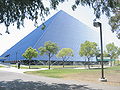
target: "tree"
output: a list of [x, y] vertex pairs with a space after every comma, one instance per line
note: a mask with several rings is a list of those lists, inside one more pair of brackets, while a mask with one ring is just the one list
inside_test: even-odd
[[[117, 53], [119, 57], [120, 55], [120, 48], [118, 48], [118, 53]], [[119, 65], [120, 64], [119, 61], [120, 63], [119, 59], [117, 64]]]
[[22, 56], [27, 59], [29, 60], [29, 70], [30, 68], [30, 62], [32, 59], [33, 58], [37, 57], [38, 55], [38, 51], [37, 53], [36, 49], [34, 49], [31, 47], [29, 47], [23, 54]]
[[105, 51], [104, 50], [103, 57], [110, 57], [110, 55]]
[[19, 29], [21, 25], [24, 26], [24, 22], [25, 18], [29, 19], [35, 22], [35, 26], [37, 23], [38, 16], [39, 17], [41, 17], [41, 20], [44, 21], [44, 16], [46, 16], [50, 13], [49, 10], [50, 9], [56, 9], [57, 5], [59, 5], [59, 2], [63, 2], [65, 0], [50, 0], [48, 1], [50, 4], [51, 5], [46, 7], [44, 4], [44, 1], [46, 0], [0, 0], [0, 23], [4, 23], [6, 27], [6, 33], [10, 34], [9, 33], [8, 28], [11, 24], [15, 25], [13, 24], [17, 24], [17, 28]]
[[[115, 43], [110, 43], [106, 45], [107, 52], [110, 56], [110, 59], [114, 59], [118, 58], [118, 47], [113, 44]], [[111, 67], [112, 65], [112, 60], [111, 62]]]
[[118, 52], [117, 53], [119, 57], [120, 55], [120, 48], [118, 48]]
[[111, 17], [109, 21], [109, 25], [111, 26], [112, 30], [112, 32], [116, 32], [118, 39], [120, 39], [120, 7], [118, 11], [118, 9], [115, 10], [114, 16]]
[[[61, 3], [65, 1], [69, 1], [68, 2], [71, 0], [50, 0], [46, 1], [49, 2], [48, 6], [46, 7], [44, 3], [42, 3], [46, 0], [0, 0], [0, 23], [4, 23], [7, 29], [6, 32], [7, 33], [9, 34], [8, 27], [12, 24], [17, 24], [17, 28], [20, 28], [21, 25], [24, 26], [24, 22], [25, 18], [29, 19], [35, 22], [36, 25], [37, 23], [38, 16], [42, 18], [40, 19], [44, 21], [44, 16], [48, 15], [51, 8], [52, 9], [56, 9], [60, 2]], [[106, 16], [110, 17], [110, 11], [115, 12], [115, 8], [116, 9], [120, 10], [120, 1], [118, 0], [74, 0], [75, 2], [73, 6], [72, 7], [72, 8], [74, 11], [76, 7], [80, 5], [85, 6], [89, 6], [93, 8], [94, 9], [94, 13], [96, 17], [96, 18], [100, 18], [101, 14], [105, 14]]]
[[40, 51], [40, 55], [42, 55], [46, 54], [48, 56], [49, 60], [48, 59], [49, 65], [49, 70], [50, 68], [50, 63], [51, 65], [50, 60], [56, 53], [57, 55], [57, 52], [59, 48], [56, 43], [50, 42], [52, 41], [47, 41], [46, 43], [45, 41], [44, 47], [40, 47], [38, 50]]
[[79, 54], [81, 57], [86, 57], [88, 60], [88, 67], [90, 70], [90, 66], [89, 63], [90, 65], [90, 60], [91, 58], [96, 56], [99, 52], [98, 48], [96, 47], [98, 46], [95, 42], [85, 41], [85, 42], [81, 44]]
[[110, 56], [111, 59], [116, 59], [118, 57], [117, 52], [118, 54], [118, 49], [117, 45], [116, 47], [114, 43], [110, 43], [106, 45], [107, 52]]
[[73, 50], [70, 48], [62, 48], [57, 54], [56, 56], [63, 59], [63, 69], [64, 67], [64, 61], [68, 60], [69, 58], [69, 57], [73, 56]]

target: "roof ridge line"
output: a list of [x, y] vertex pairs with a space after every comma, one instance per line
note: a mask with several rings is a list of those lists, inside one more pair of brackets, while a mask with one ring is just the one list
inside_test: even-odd
[[[51, 22], [46, 29], [46, 30], [40, 37], [36, 42], [34, 46], [33, 45], [33, 49], [42, 38], [48, 30], [47, 31], [48, 28], [53, 22], [58, 15], [59, 11], [57, 14], [56, 12], [56, 15]], [[52, 17], [53, 17], [53, 16], [52, 15]]]

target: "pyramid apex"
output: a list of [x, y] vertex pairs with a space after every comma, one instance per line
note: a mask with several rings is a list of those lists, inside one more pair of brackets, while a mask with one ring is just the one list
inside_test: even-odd
[[66, 12], [62, 10], [61, 10], [58, 12]]
[[59, 13], [63, 12], [61, 13], [67, 13], [65, 11], [61, 10], [57, 12]]
[[66, 11], [60, 10], [54, 15], [52, 16], [55, 16], [65, 14], [69, 14], [65, 12]]

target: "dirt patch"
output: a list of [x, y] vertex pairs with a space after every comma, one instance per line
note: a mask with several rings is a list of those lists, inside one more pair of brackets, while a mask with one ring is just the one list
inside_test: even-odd
[[[72, 80], [81, 81], [85, 81], [95, 83], [101, 83], [99, 80], [99, 79], [101, 76], [101, 72], [98, 72], [94, 73], [96, 72], [90, 73], [84, 72], [86, 73], [80, 73], [74, 74], [64, 75], [64, 78], [62, 79]], [[109, 71], [106, 71], [105, 73], [105, 77], [106, 77], [108, 81], [106, 82], [102, 82], [102, 84], [108, 84], [114, 86], [120, 86], [120, 74], [118, 71], [117, 73], [112, 71], [113, 72]]]

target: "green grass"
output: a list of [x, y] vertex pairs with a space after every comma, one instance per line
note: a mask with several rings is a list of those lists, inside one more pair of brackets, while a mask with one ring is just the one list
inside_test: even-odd
[[106, 68], [108, 70], [119, 70], [120, 72], [120, 65], [115, 66]]
[[34, 68], [48, 68], [48, 65], [32, 65], [29, 67]]
[[17, 65], [10, 65], [13, 67], [17, 68]]
[[32, 71], [26, 72], [24, 73], [32, 74], [45, 76], [49, 77], [58, 78], [62, 78], [64, 75], [78, 73], [96, 73], [94, 72], [101, 70], [99, 69], [89, 69], [91, 70], [85, 69], [86, 70], [80, 69], [50, 69], [52, 70], [48, 70], [34, 71], [30, 72]]
[[[24, 73], [31, 74], [41, 76], [43, 76], [55, 78], [63, 78], [65, 80], [71, 80], [82, 81], [95, 82], [99, 83], [98, 78], [102, 77], [101, 76], [101, 69], [97, 69], [98, 68], [94, 69], [54, 69], [48, 70], [36, 71], [32, 71], [26, 72]], [[109, 81], [104, 84], [107, 84], [116, 86], [120, 86], [120, 64], [119, 66], [115, 66], [106, 68], [104, 70], [105, 74], [105, 78], [109, 79], [107, 80]]]
[[[45, 70], [39, 71], [34, 71], [24, 72], [29, 74], [40, 75], [49, 77], [58, 78], [62, 78], [66, 75], [75, 74], [93, 74], [98, 73], [102, 70], [100, 69], [53, 69], [49, 70]], [[115, 66], [111, 67], [105, 69], [105, 71], [109, 73], [109, 72], [113, 73], [117, 70], [119, 70], [120, 72], [120, 64], [119, 66]], [[120, 73], [119, 71], [118, 73]]]
[[0, 66], [0, 68], [4, 68], [4, 66]]
[[[20, 66], [21, 69], [28, 69], [29, 67]], [[17, 65], [12, 65], [12, 67], [18, 68]]]

